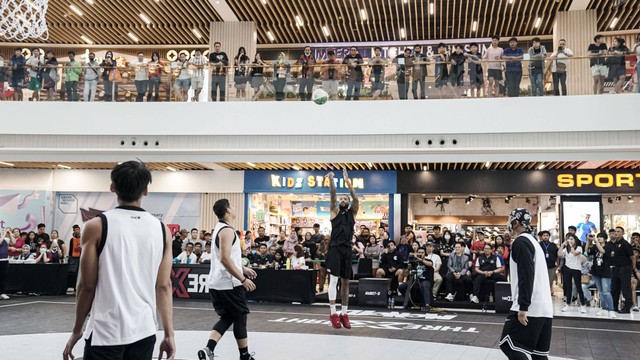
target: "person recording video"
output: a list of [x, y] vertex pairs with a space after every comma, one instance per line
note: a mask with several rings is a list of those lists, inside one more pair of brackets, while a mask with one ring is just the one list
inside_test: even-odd
[[430, 311], [430, 304], [432, 297], [432, 291], [434, 279], [434, 272], [432, 260], [426, 258], [426, 251], [424, 247], [419, 247], [414, 255], [410, 256], [408, 263], [409, 280], [406, 282], [399, 285], [399, 292], [405, 293], [404, 305], [404, 309], [409, 309], [409, 301], [415, 302], [418, 299], [411, 299], [411, 291], [415, 285], [418, 285], [425, 305], [420, 309], [425, 312]]

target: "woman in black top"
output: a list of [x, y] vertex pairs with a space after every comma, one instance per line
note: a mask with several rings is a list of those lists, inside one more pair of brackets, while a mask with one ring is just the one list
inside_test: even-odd
[[116, 71], [116, 61], [112, 51], [108, 51], [105, 53], [105, 57], [100, 66], [103, 70], [102, 76], [104, 85], [104, 100], [109, 102], [116, 101], [117, 95], [117, 84], [110, 80], [111, 73]]
[[248, 80], [247, 76], [248, 72], [248, 68], [246, 65], [250, 63], [250, 58], [246, 54], [246, 50], [244, 47], [240, 47], [236, 56], [234, 59], [235, 71], [235, 76], [234, 78], [236, 90], [236, 98], [244, 98], [246, 95], [246, 84]]
[[446, 230], [441, 238], [437, 239], [438, 243], [439, 252], [442, 262], [443, 266], [441, 266], [440, 273], [443, 278], [445, 277], [448, 271], [448, 267], [445, 265], [448, 263], [449, 257], [454, 251], [456, 241], [454, 237], [450, 231]]
[[613, 300], [611, 292], [611, 280], [610, 257], [610, 252], [613, 251], [611, 244], [606, 242], [607, 236], [606, 232], [602, 232], [597, 235], [596, 241], [588, 245], [588, 255], [593, 256], [593, 264], [591, 268], [591, 274], [600, 295], [601, 309], [595, 314], [599, 316], [608, 312], [611, 319], [616, 317], [613, 305]]
[[615, 82], [615, 93], [621, 93], [626, 79], [626, 68], [625, 55], [629, 55], [629, 48], [625, 46], [625, 40], [622, 38], [614, 38], [613, 45], [609, 50], [609, 54], [614, 56], [609, 58], [608, 57], [609, 71], [609, 77]]
[[55, 90], [58, 79], [59, 81], [58, 68], [58, 63], [53, 51], [46, 51], [46, 57], [44, 62], [43, 79], [43, 87], [47, 92], [47, 101], [55, 101]]
[[264, 89], [263, 85], [264, 83], [264, 68], [267, 64], [263, 61], [260, 53], [256, 53], [250, 72], [251, 80], [251, 87], [254, 89], [255, 93], [252, 99], [254, 101], [258, 100]]

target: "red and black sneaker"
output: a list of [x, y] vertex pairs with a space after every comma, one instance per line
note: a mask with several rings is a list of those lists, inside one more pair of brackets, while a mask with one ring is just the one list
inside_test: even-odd
[[347, 314], [341, 314], [339, 317], [341, 323], [343, 327], [347, 329], [351, 329], [351, 326], [349, 318]]
[[341, 316], [340, 316], [337, 314], [331, 314], [330, 317], [331, 324], [334, 329], [341, 329]]

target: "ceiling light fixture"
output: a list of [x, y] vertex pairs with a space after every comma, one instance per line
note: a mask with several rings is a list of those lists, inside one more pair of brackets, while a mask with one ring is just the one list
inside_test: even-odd
[[327, 37], [330, 36], [330, 33], [327, 27], [325, 26], [322, 27], [323, 32]]
[[371, 162], [368, 162], [367, 164], [369, 168], [372, 168], [373, 166]]
[[540, 24], [541, 26], [541, 21], [542, 21], [541, 17], [538, 17], [534, 26], [535, 28], [539, 28]]
[[139, 16], [147, 25], [150, 25], [151, 23], [150, 19], [143, 13], [140, 13]]
[[488, 168], [493, 164], [490, 162], [486, 162], [485, 165], [486, 168]]
[[365, 9], [362, 9], [360, 10], [361, 18], [363, 21], [367, 20], [367, 13]]
[[609, 28], [614, 29], [618, 21], [618, 18], [616, 17], [611, 21], [610, 26], [611, 27]]
[[542, 163], [542, 164], [538, 166], [538, 170], [542, 170], [546, 168], [546, 164]]
[[508, 0], [509, 4], [513, 4], [514, 0], [509, 0], [509, 2]]
[[170, 171], [174, 172], [178, 171], [176, 169], [170, 166], [167, 166], [166, 169]]
[[298, 165], [293, 165], [292, 168], [293, 170], [300, 171], [300, 167], [296, 166]]
[[65, 169], [71, 169], [71, 167], [61, 164], [58, 164], [57, 167]]
[[271, 32], [269, 31], [266, 32], [267, 36], [272, 43], [275, 39]]
[[472, 30], [474, 33], [477, 29], [477, 21], [474, 21], [472, 26]]
[[195, 28], [193, 28], [192, 31], [195, 36], [199, 39], [203, 38], [202, 37], [201, 33]]
[[304, 23], [299, 15], [296, 15], [295, 18], [297, 25], [300, 27], [304, 25]]
[[405, 29], [403, 28], [400, 29], [401, 38], [405, 38]]
[[261, 0], [261, 1], [263, 5], [267, 5], [267, 0]]
[[427, 166], [425, 166], [427, 165], [423, 166], [423, 171], [427, 171]]
[[246, 164], [252, 167], [256, 167], [256, 165], [255, 164], [251, 162], [247, 162]]
[[74, 5], [69, 5], [69, 8], [79, 16], [83, 16], [83, 13]]
[[0, 165], [3, 165], [13, 167], [15, 166], [15, 164], [6, 162], [0, 161]]
[[91, 5], [94, 5], [94, 1], [92, 0], [86, 0], [87, 3]]
[[434, 15], [435, 10], [435, 6], [433, 2], [432, 1], [429, 5], [429, 11], [430, 15]]
[[81, 35], [80, 38], [84, 41], [89, 44], [93, 44], [93, 41], [86, 37], [87, 36]]
[[129, 38], [131, 38], [135, 43], [139, 42], [139, 38], [135, 35], [132, 33], [130, 32], [127, 34]]

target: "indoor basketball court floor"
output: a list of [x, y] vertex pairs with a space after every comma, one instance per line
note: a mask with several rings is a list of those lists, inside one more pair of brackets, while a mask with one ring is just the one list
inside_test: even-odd
[[[252, 303], [249, 324], [250, 349], [258, 360], [272, 360], [285, 357], [309, 360], [332, 359], [408, 359], [427, 356], [439, 360], [506, 359], [499, 350], [497, 345], [505, 316], [487, 313], [449, 312], [438, 314], [354, 308], [350, 311], [353, 329], [334, 330], [330, 327], [327, 317], [327, 306]], [[2, 359], [60, 359], [74, 319], [74, 297], [37, 297], [15, 296], [0, 303], [0, 349]], [[570, 317], [554, 319], [551, 359], [567, 359], [624, 360], [636, 358], [640, 351], [640, 322]], [[196, 359], [196, 351], [206, 343], [208, 333], [216, 318], [208, 301], [176, 300], [174, 304], [174, 320], [176, 332], [177, 359]], [[231, 331], [219, 345], [216, 353], [220, 359], [238, 359], [238, 354]], [[82, 356], [83, 341], [76, 346], [74, 353], [77, 357]]]

